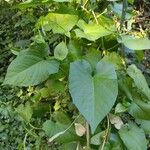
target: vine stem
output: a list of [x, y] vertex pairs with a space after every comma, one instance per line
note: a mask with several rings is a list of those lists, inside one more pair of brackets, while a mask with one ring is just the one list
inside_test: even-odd
[[109, 132], [110, 124], [108, 114], [107, 116], [107, 128], [105, 133], [104, 138], [102, 145], [103, 146], [100, 146], [99, 150], [104, 150], [104, 147], [106, 143]]
[[87, 149], [90, 149], [90, 130], [88, 122], [86, 122], [86, 135], [87, 145]]
[[92, 12], [93, 16], [96, 22], [96, 24], [99, 24], [96, 16], [93, 10]]
[[[120, 30], [122, 33], [122, 27], [123, 29], [124, 22], [126, 18], [126, 13], [128, 4], [127, 0], [123, 0], [123, 4], [122, 13], [120, 25]], [[125, 55], [124, 50], [125, 48], [123, 44], [122, 43], [121, 50], [121, 54], [124, 58]]]
[[120, 30], [122, 30], [123, 25], [126, 17], [126, 13], [128, 4], [127, 0], [123, 0], [123, 4], [122, 13], [120, 26]]
[[26, 150], [26, 141], [28, 134], [29, 133], [26, 133], [23, 141], [23, 146], [24, 148], [22, 149]]

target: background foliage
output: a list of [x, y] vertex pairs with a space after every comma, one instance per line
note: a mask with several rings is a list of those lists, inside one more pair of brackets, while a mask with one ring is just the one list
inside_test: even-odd
[[150, 3], [146, 1], [119, 0], [109, 1], [102, 0], [98, 1], [83, 1], [77, 0], [73, 1], [67, 0], [62, 1], [58, 0], [48, 0], [16, 1], [11, 0], [9, 1], [0, 1], [0, 89], [0, 149], [17, 149], [46, 150], [51, 149], [70, 150], [75, 149], [82, 150], [84, 149], [89, 150], [145, 150], [149, 148], [150, 136], [150, 64], [150, 42], [149, 38], [150, 28], [150, 7]]

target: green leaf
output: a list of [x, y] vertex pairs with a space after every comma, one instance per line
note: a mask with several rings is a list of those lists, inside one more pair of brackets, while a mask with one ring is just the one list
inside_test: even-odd
[[111, 144], [111, 148], [113, 148], [110, 150], [125, 150], [123, 143], [120, 138], [118, 134], [115, 134], [111, 133], [110, 136], [109, 143]]
[[74, 0], [54, 0], [52, 1], [59, 2], [72, 2]]
[[76, 36], [81, 38], [85, 38], [91, 41], [94, 41], [100, 38], [101, 37], [108, 35], [114, 32], [110, 31], [104, 27], [95, 23], [92, 23], [92, 22], [88, 24], [84, 21], [83, 20], [79, 20], [77, 26], [81, 29], [76, 29], [74, 30], [76, 34]]
[[142, 129], [146, 132], [144, 133], [150, 134], [150, 120], [142, 120], [139, 119], [135, 121], [140, 125], [141, 128], [144, 128]]
[[50, 13], [45, 17], [41, 17], [38, 22], [36, 26], [38, 27], [42, 26], [44, 29], [44, 30], [48, 31], [52, 30], [54, 32], [52, 33], [57, 33], [64, 34], [69, 37], [70, 35], [69, 31], [75, 26], [78, 20], [78, 16], [76, 15], [64, 14], [54, 13]]
[[115, 65], [116, 70], [123, 69], [124, 67], [123, 60], [120, 55], [115, 52], [111, 52], [113, 53], [110, 53], [104, 56], [103, 60], [105, 61], [109, 61], [108, 62], [113, 64], [114, 65]]
[[19, 105], [16, 109], [16, 110], [18, 113], [26, 123], [29, 123], [32, 116], [33, 112], [31, 105], [28, 103], [26, 103], [25, 106], [22, 104]]
[[54, 52], [54, 57], [59, 60], [63, 60], [67, 57], [68, 51], [68, 49], [65, 43], [63, 42], [60, 43], [55, 47]]
[[137, 38], [127, 35], [126, 36], [122, 36], [122, 38], [121, 43], [122, 43], [128, 48], [134, 50], [141, 50], [150, 49], [150, 41], [147, 37], [141, 38]]
[[130, 150], [147, 150], [147, 144], [144, 131], [136, 125], [132, 123], [124, 125], [119, 131], [119, 134], [126, 147]]
[[45, 58], [49, 55], [50, 51], [49, 46], [47, 43], [34, 43], [29, 47], [28, 52], [28, 54], [33, 55], [40, 57]]
[[127, 72], [129, 76], [133, 79], [135, 84], [140, 91], [146, 96], [147, 96], [147, 97], [150, 101], [150, 88], [149, 88], [145, 78], [141, 71], [134, 65], [130, 65], [127, 69]]
[[100, 145], [102, 142], [103, 136], [105, 135], [105, 131], [102, 131], [102, 132], [95, 134], [97, 135], [92, 136], [90, 142], [91, 140], [91, 144], [96, 145]]
[[71, 142], [73, 143], [62, 144], [62, 145], [58, 147], [58, 150], [77, 150], [76, 147], [77, 147], [77, 143], [75, 142]]
[[[57, 121], [56, 123], [50, 120], [46, 120], [48, 121], [44, 122], [43, 126], [43, 130], [44, 130], [48, 137], [52, 137], [64, 131], [68, 128], [71, 123], [70, 121], [70, 124], [67, 124], [61, 123]], [[77, 140], [78, 138], [75, 133], [75, 131], [73, 127], [70, 127], [66, 132], [55, 139], [57, 142], [66, 143]]]
[[90, 65], [87, 61], [83, 60], [79, 61], [76, 61], [72, 63], [71, 63], [70, 67], [69, 82], [69, 89], [74, 103], [79, 110], [87, 120], [91, 127], [93, 133], [98, 125], [111, 109], [114, 104], [115, 101], [118, 93], [118, 89], [117, 78], [114, 66], [108, 63], [101, 61], [97, 64], [96, 68], [96, 72], [94, 76], [92, 76], [92, 70]]
[[70, 40], [68, 46], [67, 44], [69, 52], [69, 56], [71, 56], [74, 60], [80, 58], [81, 58], [82, 52], [82, 48], [78, 40]]
[[19, 8], [20, 9], [26, 9], [32, 7], [34, 8], [41, 5], [47, 5], [52, 3], [54, 1], [52, 0], [45, 0], [47, 1], [43, 0], [44, 1], [40, 0], [28, 0], [24, 2], [22, 2], [20, 3], [12, 6], [13, 9]]
[[40, 89], [40, 91], [39, 91], [41, 95], [42, 98], [46, 98], [50, 97], [50, 92], [48, 88], [44, 87], [45, 88]]
[[34, 56], [32, 52], [28, 50], [29, 51], [25, 51], [19, 54], [15, 60], [14, 59], [10, 65], [9, 65], [5, 79], [3, 84], [8, 84], [18, 86], [31, 86], [36, 85], [46, 80], [49, 76], [51, 74], [57, 73], [59, 68], [59, 64], [57, 61], [53, 60], [46, 60], [43, 58], [35, 55]]
[[150, 112], [144, 111], [141, 107], [140, 109], [140, 105], [139, 107], [136, 103], [132, 102], [131, 106], [129, 108], [129, 113], [135, 118], [139, 119], [150, 120]]
[[115, 108], [115, 114], [118, 113], [119, 113], [125, 112], [129, 109], [121, 103], [118, 103]]
[[93, 70], [94, 69], [95, 69], [96, 64], [100, 61], [101, 57], [102, 57], [100, 51], [96, 49], [92, 48], [90, 49], [89, 49], [85, 56], [83, 58], [89, 62]]
[[47, 83], [46, 81], [45, 85], [48, 89], [50, 93], [50, 95], [56, 95], [60, 93], [64, 93], [65, 91], [65, 84], [62, 82], [57, 80], [51, 79], [52, 80], [47, 80]]

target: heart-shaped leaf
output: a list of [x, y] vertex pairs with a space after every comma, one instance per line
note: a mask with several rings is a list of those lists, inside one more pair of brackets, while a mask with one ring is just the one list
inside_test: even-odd
[[113, 65], [103, 61], [101, 61], [97, 64], [96, 68], [96, 72], [94, 76], [92, 76], [92, 70], [90, 65], [87, 61], [83, 60], [82, 60], [71, 63], [70, 67], [69, 82], [69, 87], [72, 98], [74, 103], [79, 110], [87, 120], [91, 127], [93, 133], [98, 125], [111, 109], [116, 99], [118, 92], [117, 76], [115, 71], [115, 67]]
[[59, 63], [55, 60], [46, 60], [40, 56], [33, 54], [36, 53], [29, 50], [19, 54], [16, 59], [12, 61], [12, 62], [8, 68], [6, 76], [3, 84], [8, 84], [18, 86], [31, 86], [36, 85], [42, 82], [48, 78], [50, 74], [53, 74], [58, 72], [59, 67]]

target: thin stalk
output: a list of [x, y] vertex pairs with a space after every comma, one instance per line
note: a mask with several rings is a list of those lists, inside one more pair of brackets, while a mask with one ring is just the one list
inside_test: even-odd
[[29, 133], [26, 133], [23, 141], [23, 146], [24, 148], [22, 149], [26, 150], [26, 141], [28, 134]]
[[[127, 0], [123, 0], [123, 4], [122, 13], [120, 26], [120, 30], [122, 33], [122, 27], [123, 29], [124, 22], [126, 18], [126, 13], [128, 4]], [[122, 43], [121, 50], [121, 54], [124, 58], [125, 55], [124, 50], [125, 48], [123, 44]]]
[[107, 117], [107, 128], [105, 133], [104, 138], [102, 145], [103, 146], [100, 146], [99, 150], [104, 150], [104, 147], [107, 141], [108, 136], [110, 127], [110, 124], [108, 116]]
[[90, 149], [90, 130], [89, 125], [86, 121], [86, 137], [87, 145], [87, 149]]
[[96, 22], [96, 24], [100, 24], [99, 23], [95, 14], [93, 10], [92, 12], [93, 16]]
[[127, 0], [123, 0], [123, 4], [122, 13], [120, 26], [120, 30], [122, 30], [123, 25], [126, 17], [126, 13], [128, 4]]

